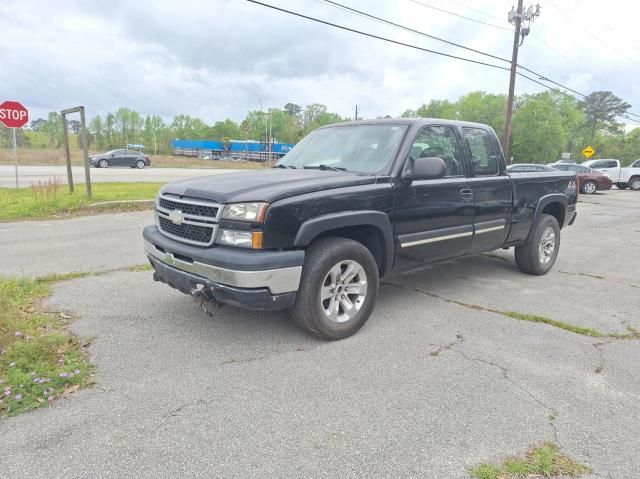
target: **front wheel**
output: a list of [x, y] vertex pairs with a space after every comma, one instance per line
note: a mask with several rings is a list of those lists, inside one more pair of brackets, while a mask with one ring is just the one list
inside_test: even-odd
[[105, 159], [101, 159], [99, 162], [99, 167], [102, 168], [108, 168], [109, 166], [109, 162]]
[[588, 181], [583, 184], [582, 191], [585, 194], [595, 194], [597, 190], [597, 186], [596, 182]]
[[136, 163], [136, 168], [141, 169], [142, 169], [146, 166], [144, 161], [142, 160], [138, 160]]
[[515, 247], [515, 257], [518, 268], [525, 273], [535, 275], [544, 275], [550, 270], [556, 260], [560, 245], [560, 228], [557, 219], [551, 215], [543, 214], [537, 222], [533, 225], [533, 229], [528, 242], [524, 245]]
[[630, 179], [629, 184], [630, 189], [636, 191], [640, 191], [640, 177], [635, 177]]
[[377, 264], [370, 251], [360, 243], [344, 238], [331, 237], [322, 239], [312, 244], [307, 251], [303, 272], [295, 305], [291, 311], [294, 322], [300, 327], [325, 340], [335, 340], [345, 338], [356, 333], [369, 318], [374, 308], [379, 286], [379, 280]]

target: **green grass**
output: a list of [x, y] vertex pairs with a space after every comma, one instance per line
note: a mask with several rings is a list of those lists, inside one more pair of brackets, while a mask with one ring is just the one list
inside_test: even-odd
[[66, 185], [53, 186], [49, 185], [46, 191], [34, 191], [34, 188], [0, 188], [0, 221], [60, 217], [97, 212], [149, 209], [149, 204], [141, 203], [119, 203], [92, 208], [90, 204], [104, 201], [149, 200], [154, 199], [162, 183], [94, 183], [93, 188], [93, 197], [90, 201], [86, 196], [85, 185], [77, 185], [75, 193], [69, 193]]
[[510, 311], [506, 311], [488, 310], [514, 319], [523, 321], [546, 324], [551, 326], [569, 331], [578, 334], [594, 337], [601, 337], [606, 335], [596, 329], [583, 327], [538, 315], [528, 314]]
[[63, 397], [80, 388], [91, 384], [93, 367], [88, 361], [83, 348], [85, 344], [66, 329], [65, 324], [69, 316], [44, 311], [39, 306], [39, 302], [50, 294], [51, 279], [35, 280], [20, 278], [0, 278], [0, 399], [0, 416], [13, 416], [48, 404], [58, 398]]
[[479, 465], [471, 471], [472, 477], [479, 479], [515, 479], [538, 478], [553, 478], [566, 477], [577, 478], [592, 471], [589, 467], [578, 463], [569, 457], [561, 453], [557, 445], [550, 443], [544, 443], [530, 449], [523, 457], [517, 456], [507, 458], [502, 465], [484, 464]]

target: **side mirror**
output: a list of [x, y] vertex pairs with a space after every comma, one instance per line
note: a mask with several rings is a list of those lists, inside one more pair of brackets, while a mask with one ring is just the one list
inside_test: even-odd
[[403, 179], [410, 181], [412, 180], [429, 179], [438, 179], [446, 177], [446, 166], [443, 160], [438, 157], [426, 157], [424, 158], [418, 158], [413, 161], [412, 168], [406, 171], [403, 175]]

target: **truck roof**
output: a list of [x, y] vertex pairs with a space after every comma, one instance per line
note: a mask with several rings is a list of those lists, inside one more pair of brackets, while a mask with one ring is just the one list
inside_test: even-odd
[[473, 127], [485, 129], [493, 129], [488, 125], [475, 122], [471, 122], [456, 120], [452, 120], [436, 118], [385, 118], [383, 119], [360, 120], [335, 123], [321, 127], [322, 128], [341, 126], [349, 126], [375, 124], [393, 124], [397, 125], [422, 126], [430, 125], [435, 123], [459, 127]]

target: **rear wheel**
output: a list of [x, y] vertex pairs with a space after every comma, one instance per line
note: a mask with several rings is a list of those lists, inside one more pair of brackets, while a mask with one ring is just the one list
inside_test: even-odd
[[640, 191], [640, 177], [634, 177], [630, 179], [629, 184], [630, 189], [631, 189], [635, 191]]
[[100, 168], [108, 168], [109, 166], [109, 162], [105, 159], [101, 159], [98, 164]]
[[560, 230], [558, 222], [554, 216], [543, 214], [538, 221], [534, 224], [531, 236], [526, 244], [515, 248], [515, 255], [516, 263], [519, 269], [527, 274], [540, 275], [546, 274], [551, 268], [555, 262], [559, 250], [560, 242]]
[[302, 328], [325, 340], [335, 340], [345, 338], [356, 333], [369, 318], [373, 310], [379, 287], [378, 269], [375, 260], [369, 250], [360, 243], [349, 239], [332, 237], [322, 239], [312, 244], [307, 250], [304, 268], [295, 306], [290, 310], [295, 323]]
[[582, 188], [582, 192], [585, 194], [592, 194], [596, 193], [597, 189], [597, 184], [592, 181], [588, 181], [583, 184]]

